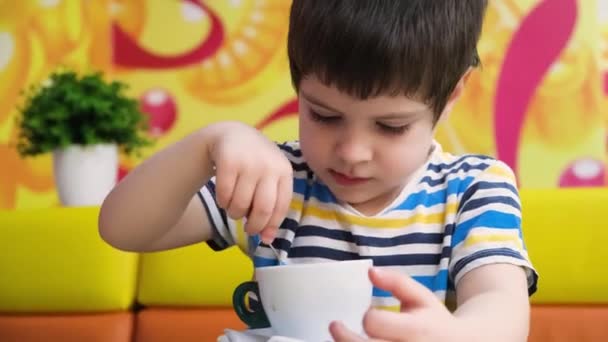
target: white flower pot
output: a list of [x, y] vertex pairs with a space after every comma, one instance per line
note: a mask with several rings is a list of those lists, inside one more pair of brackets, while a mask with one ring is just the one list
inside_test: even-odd
[[61, 203], [65, 206], [95, 206], [100, 205], [116, 183], [118, 166], [118, 147], [113, 144], [100, 144], [88, 146], [71, 146], [65, 149], [53, 151], [53, 164], [54, 178]]

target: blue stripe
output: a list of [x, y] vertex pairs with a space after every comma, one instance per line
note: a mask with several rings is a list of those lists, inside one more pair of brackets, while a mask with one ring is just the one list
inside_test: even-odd
[[294, 178], [293, 183], [293, 191], [306, 197], [307, 195], [315, 198], [319, 201], [323, 203], [337, 203], [336, 199], [327, 186], [319, 183], [315, 182], [311, 185], [309, 184], [307, 179]]
[[346, 230], [327, 229], [319, 226], [307, 225], [302, 225], [297, 232], [296, 237], [311, 236], [317, 237], [318, 236], [340, 241], [344, 241], [356, 244], [358, 246], [386, 247], [390, 247], [402, 245], [423, 243], [426, 244], [441, 244], [444, 238], [444, 233], [411, 233], [388, 237], [377, 237], [358, 235]]
[[483, 227], [499, 229], [505, 229], [510, 230], [514, 229], [518, 230], [521, 238], [521, 228], [520, 230], [521, 221], [520, 217], [512, 214], [491, 210], [484, 212], [479, 215], [461, 223], [457, 224], [452, 239], [452, 247], [464, 241], [472, 229], [479, 227]]
[[448, 286], [448, 270], [440, 270], [436, 275], [432, 276], [413, 276], [412, 278], [420, 283], [433, 292], [438, 291], [446, 291]]
[[474, 179], [473, 177], [468, 177], [464, 179], [455, 179], [449, 181], [446, 188], [430, 193], [425, 190], [409, 195], [405, 201], [392, 209], [393, 210], [412, 210], [419, 206], [430, 207], [439, 204], [445, 204], [448, 196], [456, 194], [459, 194], [467, 188]]
[[373, 289], [373, 293], [372, 293], [374, 297], [384, 297], [384, 298], [393, 296], [391, 292], [384, 290], [374, 286]]
[[[448, 270], [440, 270], [436, 275], [430, 276], [412, 276], [412, 280], [413, 279], [424, 286], [428, 289], [433, 292], [438, 291], [447, 291], [448, 285]], [[378, 297], [384, 297], [384, 298], [393, 296], [391, 292], [375, 287], [373, 289], [373, 296]]]
[[258, 256], [254, 256], [253, 259], [254, 266], [257, 268], [275, 266], [279, 265], [278, 264], [278, 260], [273, 258], [266, 258]]

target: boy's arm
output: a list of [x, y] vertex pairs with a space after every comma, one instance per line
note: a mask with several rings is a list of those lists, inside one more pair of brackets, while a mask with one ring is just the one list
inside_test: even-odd
[[453, 313], [461, 323], [460, 328], [465, 329], [464, 336], [471, 336], [470, 341], [526, 341], [528, 336], [530, 313], [530, 307], [528, 295], [528, 285], [525, 271], [521, 267], [507, 264], [490, 264], [472, 270], [463, 276], [457, 286], [457, 293], [458, 309]]
[[111, 192], [106, 198], [101, 209], [99, 219], [99, 231], [102, 238], [110, 244], [122, 250], [143, 252], [168, 249], [208, 240], [212, 235], [210, 224], [197, 192], [213, 176], [213, 167], [209, 151], [210, 142], [219, 132], [217, 126], [210, 126], [192, 134], [148, 159], [127, 175]]

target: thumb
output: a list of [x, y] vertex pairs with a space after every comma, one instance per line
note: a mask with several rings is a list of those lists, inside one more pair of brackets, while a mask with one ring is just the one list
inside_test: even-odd
[[394, 271], [374, 267], [369, 270], [369, 276], [374, 286], [389, 292], [402, 303], [402, 308], [428, 306], [434, 306], [441, 304], [435, 295], [427, 288], [412, 278], [404, 274]]

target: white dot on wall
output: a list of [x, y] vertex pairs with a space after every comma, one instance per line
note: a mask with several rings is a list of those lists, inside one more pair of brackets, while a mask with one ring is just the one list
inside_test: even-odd
[[212, 62], [209, 60], [205, 60], [205, 61], [201, 63], [201, 67], [204, 69], [210, 69], [212, 66]]
[[61, 0], [39, 0], [38, 2], [41, 7], [50, 8], [58, 6], [60, 4]]
[[608, 0], [599, 0], [597, 1], [598, 11], [598, 18], [600, 21], [600, 23], [605, 23], [608, 19]]
[[574, 164], [573, 168], [573, 172], [578, 178], [583, 179], [590, 179], [598, 176], [602, 170], [600, 163], [594, 160], [589, 159], [585, 159], [579, 161]]
[[230, 56], [224, 52], [223, 52], [218, 55], [218, 60], [220, 65], [225, 67], [226, 66], [230, 65], [232, 61]]
[[243, 41], [237, 40], [235, 42], [234, 40], [233, 47], [235, 52], [240, 55], [244, 55], [247, 51], [247, 46]]
[[15, 46], [13, 37], [10, 33], [6, 32], [0, 32], [0, 71], [6, 68], [10, 62], [14, 54]]
[[254, 28], [250, 27], [246, 27], [245, 29], [244, 27], [243, 34], [246, 36], [250, 38], [254, 38], [257, 36], [257, 32]]
[[188, 22], [200, 22], [206, 19], [207, 13], [206, 15], [205, 11], [198, 6], [192, 3], [183, 1], [181, 3], [181, 10], [183, 19]]
[[264, 20], [264, 16], [262, 12], [259, 12], [257, 11], [253, 13], [252, 12], [251, 17], [252, 21], [259, 23], [263, 21]]
[[239, 7], [241, 6], [243, 1], [241, 0], [230, 0], [229, 2], [232, 7]]
[[115, 16], [116, 16], [121, 13], [124, 9], [124, 6], [120, 3], [113, 1], [109, 3], [109, 11], [110, 15]]
[[154, 106], [160, 105], [166, 102], [168, 98], [167, 92], [161, 89], [153, 89], [148, 92], [145, 97], [146, 97], [146, 101], [151, 105], [156, 105]]

